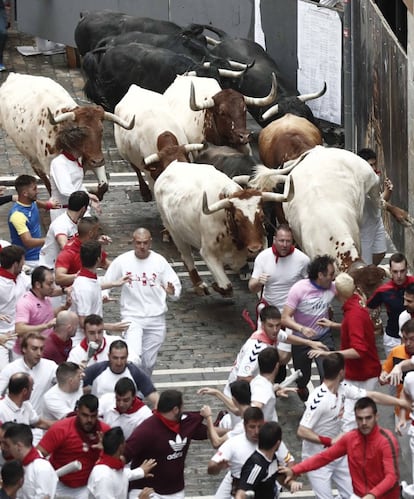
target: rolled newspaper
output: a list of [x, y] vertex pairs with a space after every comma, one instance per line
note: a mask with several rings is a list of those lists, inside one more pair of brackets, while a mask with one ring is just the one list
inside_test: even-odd
[[280, 386], [281, 388], [285, 388], [291, 385], [303, 376], [302, 372], [299, 368], [298, 370], [294, 371], [291, 375], [285, 378], [285, 380], [280, 383]]
[[56, 470], [56, 473], [59, 478], [67, 474], [82, 470], [82, 464], [79, 460], [75, 460], [67, 464]]
[[87, 361], [89, 361], [95, 354], [98, 350], [100, 346], [99, 344], [93, 341], [90, 341], [88, 345], [87, 356]]

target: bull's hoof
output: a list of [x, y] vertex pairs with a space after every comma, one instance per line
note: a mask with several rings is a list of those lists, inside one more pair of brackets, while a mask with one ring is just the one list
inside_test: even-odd
[[199, 283], [193, 288], [196, 295], [199, 296], [206, 296], [210, 295], [210, 293], [208, 287], [205, 283]]
[[170, 243], [171, 241], [171, 237], [169, 231], [167, 229], [163, 229], [161, 232], [162, 236], [162, 242], [165, 243]]
[[248, 263], [246, 263], [239, 271], [239, 276], [240, 280], [244, 281], [249, 280], [251, 276], [251, 272], [250, 267]]
[[220, 294], [224, 297], [232, 297], [233, 295], [233, 289], [230, 283], [227, 288], [222, 288], [218, 286], [216, 282], [215, 281], [212, 285], [213, 290]]
[[102, 183], [104, 184], [98, 185], [98, 187], [96, 193], [97, 196], [100, 201], [102, 201], [105, 193], [108, 191], [108, 184], [106, 183]]

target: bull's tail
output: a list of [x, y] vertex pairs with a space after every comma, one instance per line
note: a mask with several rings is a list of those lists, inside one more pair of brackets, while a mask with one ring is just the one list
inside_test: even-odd
[[249, 187], [263, 191], [272, 191], [276, 185], [278, 181], [280, 176], [277, 169], [272, 169], [267, 167], [263, 165], [257, 165], [255, 168], [255, 173], [253, 178], [249, 182]]

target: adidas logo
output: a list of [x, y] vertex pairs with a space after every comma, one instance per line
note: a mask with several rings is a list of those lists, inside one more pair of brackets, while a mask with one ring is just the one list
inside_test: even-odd
[[169, 444], [172, 449], [176, 452], [180, 451], [186, 446], [187, 442], [187, 438], [186, 436], [183, 440], [179, 434], [177, 434], [176, 437], [175, 441], [173, 440], [169, 440]]

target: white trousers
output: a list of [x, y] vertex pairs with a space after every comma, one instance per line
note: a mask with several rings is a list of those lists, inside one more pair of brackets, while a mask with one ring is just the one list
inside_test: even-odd
[[8, 348], [4, 346], [0, 346], [0, 371], [4, 369], [11, 361], [12, 360], [11, 349]]
[[308, 472], [307, 475], [313, 491], [318, 499], [333, 499], [332, 486], [331, 479], [335, 482], [337, 488], [340, 496], [343, 499], [347, 499], [353, 494], [353, 489], [348, 466], [347, 456], [344, 456], [315, 471]]
[[231, 494], [232, 486], [232, 477], [230, 471], [228, 471], [221, 482], [214, 496], [214, 499], [230, 499], [232, 498]]
[[[184, 499], [185, 495], [184, 494], [184, 490], [181, 491], [173, 494], [166, 494], [162, 495], [155, 492], [151, 494], [151, 499]], [[137, 499], [142, 490], [143, 489], [134, 489], [129, 492], [129, 499]]]
[[151, 376], [157, 358], [158, 352], [165, 339], [166, 333], [166, 325], [165, 314], [157, 316], [144, 318], [130, 317], [122, 317], [122, 321], [127, 321], [131, 323], [129, 327], [123, 336], [128, 346], [130, 360], [150, 376]]

